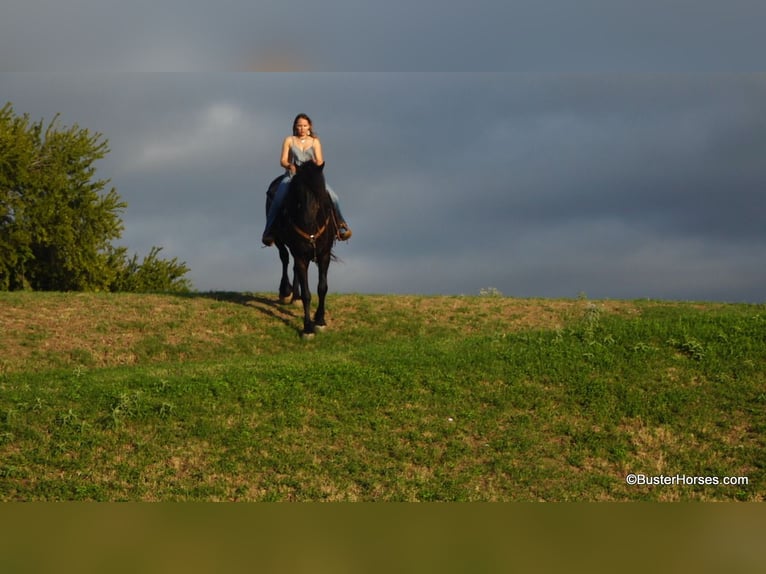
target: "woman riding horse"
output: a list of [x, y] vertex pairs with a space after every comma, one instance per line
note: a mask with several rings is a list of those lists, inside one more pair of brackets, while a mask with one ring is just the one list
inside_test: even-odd
[[[281, 212], [291, 179], [295, 174], [298, 167], [309, 160], [321, 167], [324, 163], [321, 142], [314, 131], [311, 119], [305, 114], [298, 114], [293, 123], [293, 135], [284, 138], [280, 163], [286, 170], [280, 181], [268, 211], [266, 226], [262, 236], [262, 242], [267, 246], [273, 245], [274, 241], [272, 226]], [[328, 185], [326, 188], [333, 202], [338, 223], [338, 237], [342, 240], [346, 240], [351, 237], [352, 233], [341, 212], [338, 197]]]

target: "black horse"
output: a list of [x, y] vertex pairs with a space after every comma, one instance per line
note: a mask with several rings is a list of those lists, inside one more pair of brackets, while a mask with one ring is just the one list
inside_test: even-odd
[[[324, 165], [318, 166], [312, 162], [307, 162], [299, 166], [289, 185], [282, 211], [273, 226], [273, 233], [282, 264], [282, 275], [279, 291], [280, 302], [285, 302], [290, 295], [292, 303], [301, 298], [304, 311], [303, 337], [312, 336], [317, 329], [325, 328], [325, 298], [328, 290], [327, 273], [333, 256], [332, 249], [338, 234], [338, 228], [331, 199], [327, 191], [323, 171]], [[312, 323], [310, 315], [311, 296], [308, 279], [308, 270], [311, 260], [316, 263], [318, 270], [318, 288], [319, 303]], [[271, 203], [274, 190], [281, 177], [271, 183], [267, 197], [267, 214]], [[288, 277], [289, 249], [294, 261], [294, 272], [292, 284]]]

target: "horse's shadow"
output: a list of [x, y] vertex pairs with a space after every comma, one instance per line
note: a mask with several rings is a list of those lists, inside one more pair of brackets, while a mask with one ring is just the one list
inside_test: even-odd
[[[238, 292], [215, 291], [211, 292], [200, 292], [180, 294], [184, 297], [191, 298], [201, 298], [241, 305], [259, 312], [271, 318], [279, 321], [289, 327], [295, 327], [295, 321], [299, 318], [297, 314], [292, 311], [292, 306], [267, 297], [246, 293]], [[297, 327], [297, 332], [300, 333], [301, 329]]]

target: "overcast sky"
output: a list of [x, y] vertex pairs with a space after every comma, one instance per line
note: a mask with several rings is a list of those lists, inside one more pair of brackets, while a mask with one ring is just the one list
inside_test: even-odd
[[[358, 2], [329, 2], [324, 9], [346, 9], [356, 20], [343, 26], [311, 2], [300, 8], [233, 0], [214, 2], [122, 2], [13, 0], [5, 2], [0, 20], [0, 105], [10, 100], [17, 113], [48, 121], [60, 112], [60, 122], [104, 133], [112, 152], [96, 166], [128, 204], [121, 244], [144, 256], [153, 244], [190, 265], [190, 278], [198, 290], [275, 291], [279, 276], [277, 251], [260, 247], [266, 185], [280, 173], [279, 150], [297, 112], [308, 112], [324, 144], [327, 182], [337, 191], [355, 236], [336, 248], [342, 262], [330, 267], [330, 288], [334, 292], [472, 294], [491, 286], [512, 297], [662, 298], [763, 302], [766, 298], [766, 200], [766, 75], [761, 74], [763, 3], [668, 0], [652, 11], [651, 4], [587, 1], [575, 3], [473, 2], [457, 11], [429, 1], [412, 6], [409, 19], [397, 19], [397, 2], [368, 7]], [[395, 72], [307, 72], [311, 70], [373, 69]], [[294, 73], [252, 73], [277, 68]], [[445, 72], [407, 73], [413, 69]]]

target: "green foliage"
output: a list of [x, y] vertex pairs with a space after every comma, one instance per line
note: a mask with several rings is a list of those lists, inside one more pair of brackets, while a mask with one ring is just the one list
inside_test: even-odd
[[[190, 270], [184, 262], [180, 262], [175, 258], [168, 260], [159, 259], [158, 255], [162, 248], [154, 246], [148, 254], [139, 265], [137, 254], [129, 260], [123, 259], [118, 273], [112, 285], [112, 291], [135, 292], [188, 292], [191, 287], [190, 282], [182, 277]], [[115, 256], [124, 256], [124, 250]]]
[[188, 290], [188, 283], [181, 278], [189, 269], [175, 260], [166, 263], [156, 258], [160, 248], [154, 248], [144, 261], [145, 269], [134, 260], [127, 260], [123, 249], [113, 247], [111, 242], [120, 237], [123, 230], [120, 214], [126, 207], [114, 188], [106, 190], [109, 180], [97, 178], [94, 163], [109, 152], [108, 144], [102, 135], [77, 126], [59, 127], [57, 115], [46, 127], [41, 120], [33, 124], [27, 114], [18, 117], [9, 103], [0, 109], [0, 290], [28, 289], [49, 291], [142, 290], [160, 288], [173, 291]]

